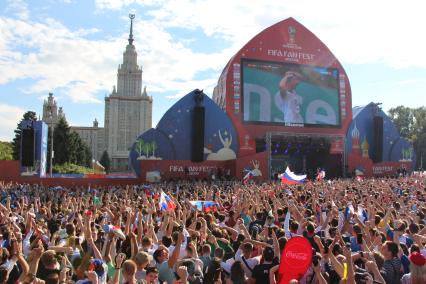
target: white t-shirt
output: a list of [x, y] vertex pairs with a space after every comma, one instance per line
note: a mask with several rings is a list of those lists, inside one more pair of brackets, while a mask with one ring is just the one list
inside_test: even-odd
[[286, 91], [284, 98], [280, 95], [280, 103], [281, 109], [284, 115], [283, 118], [284, 122], [289, 123], [304, 123], [303, 118], [300, 114], [300, 106], [303, 102], [303, 98], [296, 93], [296, 91]]
[[[187, 256], [186, 250], [186, 246], [181, 245], [179, 254], [178, 258], [181, 259]], [[175, 246], [174, 245], [170, 245], [169, 249], [168, 247], [169, 252], [169, 256], [171, 256], [173, 253], [175, 249]]]
[[[243, 261], [243, 255], [241, 249], [238, 249], [235, 255], [235, 260], [240, 261], [242, 264], [243, 269], [245, 272], [246, 276], [250, 278], [252, 275], [252, 271], [256, 265], [258, 265], [260, 262], [260, 257], [258, 256], [252, 258], [244, 259]], [[246, 266], [248, 265], [249, 267]]]
[[[150, 248], [146, 251], [149, 255], [153, 256], [154, 253], [158, 248], [159, 247], [158, 244], [154, 244], [150, 247], [152, 248]], [[142, 250], [142, 247], [139, 247], [140, 250]]]
[[411, 273], [407, 273], [409, 274], [404, 274], [402, 278], [401, 279], [401, 284], [411, 284]]

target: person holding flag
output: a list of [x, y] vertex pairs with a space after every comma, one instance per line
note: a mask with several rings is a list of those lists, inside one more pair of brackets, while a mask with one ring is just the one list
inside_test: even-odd
[[161, 191], [159, 203], [159, 206], [162, 211], [171, 211], [175, 210], [176, 206], [176, 205], [172, 199], [166, 194], [162, 191]]
[[290, 167], [287, 167], [285, 172], [278, 177], [281, 178], [281, 184], [292, 185], [302, 183], [304, 182], [307, 176], [305, 175], [297, 175], [288, 168]]
[[244, 185], [248, 184], [248, 183], [254, 176], [253, 171], [251, 170], [249, 170], [246, 175], [245, 175], [243, 179], [243, 183]]

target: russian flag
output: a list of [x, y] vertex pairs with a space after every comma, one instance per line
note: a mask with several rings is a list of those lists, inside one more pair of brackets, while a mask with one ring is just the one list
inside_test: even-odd
[[368, 220], [368, 216], [367, 212], [362, 206], [358, 206], [358, 211], [356, 212], [352, 204], [351, 204], [347, 206], [344, 213], [345, 219], [348, 219], [350, 216], [350, 214], [355, 214], [355, 212], [358, 216], [361, 221], [364, 222]]
[[197, 210], [207, 212], [217, 211], [218, 207], [219, 204], [217, 202], [213, 201], [201, 201], [197, 200], [195, 201], [190, 201], [191, 205], [195, 207], [196, 207]]
[[285, 172], [284, 173], [280, 175], [281, 179], [281, 184], [285, 184], [289, 185], [303, 183], [305, 180], [307, 176], [305, 175], [297, 175], [288, 168], [290, 167], [287, 167]]
[[119, 226], [116, 226], [105, 224], [103, 227], [104, 232], [107, 234], [110, 232], [113, 232], [115, 235], [123, 240], [127, 239], [123, 232]]
[[150, 185], [142, 185], [141, 188], [145, 193], [147, 197], [153, 197], [154, 195], [154, 191], [153, 193], [152, 189]]
[[243, 180], [243, 184], [247, 184], [253, 177], [254, 175], [252, 171], [251, 170], [249, 171], [248, 172], [244, 177]]
[[168, 195], [163, 192], [161, 192], [159, 204], [162, 211], [174, 210], [176, 207], [175, 203], [174, 203]]

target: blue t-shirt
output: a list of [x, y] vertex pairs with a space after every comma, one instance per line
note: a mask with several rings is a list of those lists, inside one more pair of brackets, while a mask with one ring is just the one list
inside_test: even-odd
[[175, 277], [173, 269], [169, 267], [168, 262], [167, 260], [160, 264], [157, 263], [157, 268], [159, 272], [159, 277], [160, 282], [167, 282], [167, 284], [173, 284], [174, 280], [175, 282]]
[[351, 238], [350, 236], [351, 251], [354, 252], [358, 252], [362, 250], [361, 246], [357, 243], [357, 238], [353, 236]]
[[408, 257], [407, 257], [404, 253], [401, 258], [401, 263], [403, 267], [404, 273], [402, 274], [406, 274], [410, 273], [410, 268], [409, 270], [410, 264], [410, 262]]
[[244, 214], [241, 214], [241, 219], [242, 217], [245, 226], [248, 226], [249, 225], [251, 221], [250, 217], [246, 214], [242, 213]]

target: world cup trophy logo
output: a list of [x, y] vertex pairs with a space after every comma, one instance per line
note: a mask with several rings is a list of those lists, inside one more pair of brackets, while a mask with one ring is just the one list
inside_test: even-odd
[[294, 44], [295, 42], [296, 30], [293, 26], [289, 26], [288, 28], [289, 38], [289, 42], [290, 44]]

